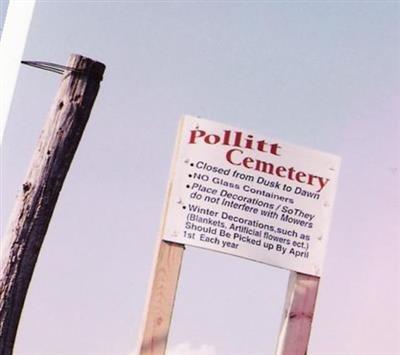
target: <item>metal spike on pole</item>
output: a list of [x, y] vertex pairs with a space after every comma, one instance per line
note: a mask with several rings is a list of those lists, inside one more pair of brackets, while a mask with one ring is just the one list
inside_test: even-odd
[[0, 355], [8, 355], [12, 354], [19, 321], [30, 282], [38, 256], [62, 186], [90, 115], [91, 110], [98, 92], [105, 68], [104, 64], [82, 56], [74, 54], [70, 56], [66, 67], [44, 63], [49, 67], [55, 66], [59, 73], [63, 75], [60, 86], [46, 123], [42, 131], [30, 165], [26, 179], [22, 185], [11, 216], [2, 248], [0, 282]]

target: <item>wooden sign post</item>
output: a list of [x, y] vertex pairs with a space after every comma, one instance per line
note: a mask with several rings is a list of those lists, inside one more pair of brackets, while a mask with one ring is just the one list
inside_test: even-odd
[[276, 355], [306, 355], [310, 336], [311, 328], [317, 296], [319, 281], [319, 277], [299, 273], [295, 272], [291, 272], [289, 278], [286, 300], [284, 308], [283, 316]]
[[140, 340], [140, 355], [152, 355], [165, 354], [175, 298], [183, 255], [184, 249], [183, 245], [161, 240], [155, 258], [156, 263], [154, 266], [153, 274], [145, 312], [144, 326], [142, 332]]
[[[0, 287], [0, 355], [12, 355], [17, 329], [29, 285], [40, 250], [42, 244], [63, 183], [90, 115], [91, 110], [98, 92], [105, 68], [104, 64], [92, 60], [78, 55], [71, 55], [66, 67], [57, 66], [57, 71], [65, 70], [59, 90], [45, 126], [42, 132], [25, 181], [22, 186], [11, 217], [2, 252]], [[46, 68], [50, 68], [49, 63], [45, 63]]]
[[319, 282], [326, 246], [328, 229], [337, 180], [339, 158], [333, 155], [300, 147], [275, 139], [207, 120], [186, 116], [180, 122], [161, 226], [160, 238], [155, 256], [155, 264], [146, 307], [142, 335], [139, 343], [140, 355], [165, 355], [166, 347], [184, 246], [189, 245], [229, 254], [291, 270], [284, 313], [277, 351], [277, 355], [304, 355], [307, 349]]

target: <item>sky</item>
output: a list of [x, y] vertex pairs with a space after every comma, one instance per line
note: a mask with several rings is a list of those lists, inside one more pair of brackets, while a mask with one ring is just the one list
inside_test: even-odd
[[[36, 266], [19, 327], [15, 349], [15, 355], [134, 355], [140, 328], [178, 121], [183, 114], [200, 116], [341, 156], [342, 162], [327, 251], [310, 341], [309, 354], [340, 355], [392, 355], [400, 353], [399, 234], [399, 169], [400, 6], [398, 2], [243, 2], [37, 1], [22, 59], [65, 64], [70, 53], [78, 53], [103, 62], [108, 67], [83, 137], [64, 185]], [[250, 355], [273, 354], [277, 341], [289, 271], [219, 253], [188, 247], [185, 251], [169, 339], [168, 355]], [[21, 66], [1, 148], [2, 162], [2, 234], [60, 80], [57, 74]]]
[[2, 33], [6, 16], [7, 12], [8, 5], [9, 1], [8, 0], [4, 0], [0, 2], [0, 33]]

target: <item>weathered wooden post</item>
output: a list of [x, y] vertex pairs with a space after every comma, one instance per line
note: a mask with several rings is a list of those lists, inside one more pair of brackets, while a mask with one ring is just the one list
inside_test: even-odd
[[98, 92], [105, 68], [104, 64], [76, 54], [70, 56], [67, 66], [62, 78], [60, 86], [47, 121], [43, 129], [26, 177], [18, 197], [11, 217], [2, 251], [0, 287], [0, 355], [6, 355], [12, 354], [17, 328], [29, 285], [40, 250], [43, 241], [63, 183], [90, 115], [91, 110]]

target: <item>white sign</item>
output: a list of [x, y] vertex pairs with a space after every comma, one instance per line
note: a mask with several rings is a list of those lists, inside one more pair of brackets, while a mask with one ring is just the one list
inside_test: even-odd
[[162, 230], [162, 236], [164, 240], [205, 248], [238, 256], [303, 273], [320, 276], [327, 240], [328, 230], [336, 186], [340, 160], [337, 156], [289, 144], [273, 138], [207, 120], [186, 116], [181, 120], [170, 177], [170, 182], [166, 205], [166, 214]]

